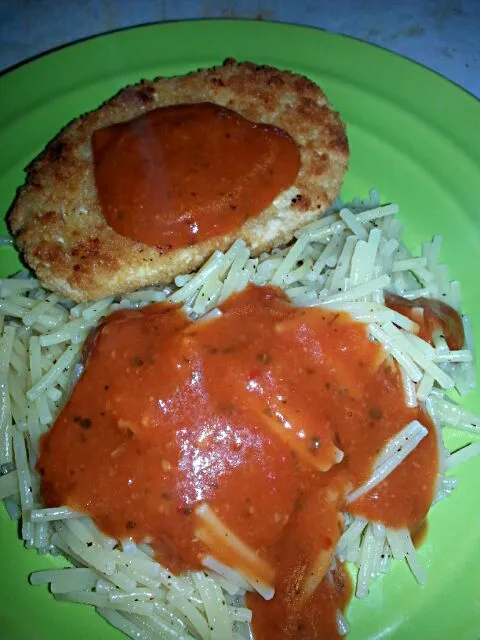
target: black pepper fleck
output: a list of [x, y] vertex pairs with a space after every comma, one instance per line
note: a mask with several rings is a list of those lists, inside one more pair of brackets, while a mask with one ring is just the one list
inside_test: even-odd
[[81, 416], [75, 416], [74, 418], [74, 422], [84, 429], [88, 429], [91, 428], [92, 424], [92, 420], [90, 418], [86, 418]]

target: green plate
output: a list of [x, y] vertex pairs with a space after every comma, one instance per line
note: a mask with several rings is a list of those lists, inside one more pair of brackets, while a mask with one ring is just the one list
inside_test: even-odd
[[[407, 241], [412, 249], [438, 232], [447, 240], [442, 256], [450, 264], [452, 277], [462, 282], [464, 311], [473, 316], [479, 342], [478, 259], [480, 255], [480, 105], [474, 98], [440, 77], [404, 59], [364, 43], [312, 29], [276, 24], [235, 21], [201, 21], [147, 26], [92, 39], [44, 56], [0, 78], [0, 209], [6, 212], [23, 177], [24, 166], [67, 121], [94, 107], [124, 85], [146, 77], [175, 74], [218, 63], [228, 56], [279, 66], [303, 73], [322, 85], [347, 124], [351, 150], [351, 161], [343, 192], [344, 198], [366, 194], [371, 185], [379, 188], [383, 200], [399, 202]], [[480, 510], [478, 506], [480, 463], [472, 459], [458, 472], [459, 486], [452, 499], [435, 507], [429, 519], [429, 534], [419, 553], [430, 575], [427, 587], [418, 587], [405, 566], [399, 566], [376, 585], [367, 602], [353, 601], [348, 615], [352, 630], [349, 640], [373, 638], [479, 640], [480, 634]], [[0, 636], [9, 640], [41, 640], [99, 638], [108, 640], [122, 637], [86, 606], [56, 603], [45, 588], [28, 586], [27, 577], [32, 570], [59, 565], [59, 561], [25, 550], [17, 537], [16, 526], [0, 511], [1, 574], [0, 591]], [[19, 260], [12, 249], [3, 247], [0, 254], [3, 276], [18, 268]], [[449, 434], [449, 445], [457, 447], [467, 439], [454, 433]], [[466, 399], [469, 408], [480, 410], [479, 396]]]

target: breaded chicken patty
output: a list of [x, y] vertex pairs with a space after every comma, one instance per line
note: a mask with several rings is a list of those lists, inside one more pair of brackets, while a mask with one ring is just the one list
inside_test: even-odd
[[[127, 87], [97, 109], [84, 115], [67, 125], [28, 167], [26, 183], [20, 190], [9, 215], [9, 221], [17, 246], [44, 286], [77, 302], [131, 291], [148, 285], [170, 282], [177, 274], [191, 271], [200, 266], [215, 249], [226, 250], [236, 238], [244, 239], [256, 254], [288, 242], [299, 227], [319, 216], [339, 193], [348, 161], [348, 145], [344, 125], [320, 88], [307, 78], [290, 72], [228, 59], [222, 66], [199, 70], [184, 76], [159, 78]], [[298, 145], [300, 152], [300, 169], [293, 185], [274, 199], [271, 205], [230, 232], [191, 246], [167, 250], [137, 242], [118, 234], [107, 223], [102, 213], [96, 188], [91, 137], [96, 130], [116, 123], [125, 122], [161, 106], [207, 102], [227, 107], [254, 122], [272, 124], [286, 131]]]

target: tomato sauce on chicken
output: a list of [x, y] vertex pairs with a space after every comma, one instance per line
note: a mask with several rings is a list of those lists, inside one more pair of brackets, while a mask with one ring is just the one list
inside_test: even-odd
[[129, 121], [97, 130], [92, 137], [95, 181], [103, 214], [109, 225], [121, 235], [148, 245], [159, 247], [163, 252], [192, 245], [234, 231], [271, 204], [277, 195], [293, 184], [300, 167], [300, 150], [288, 133], [273, 125], [251, 122], [231, 109], [210, 103], [176, 105], [155, 109]]

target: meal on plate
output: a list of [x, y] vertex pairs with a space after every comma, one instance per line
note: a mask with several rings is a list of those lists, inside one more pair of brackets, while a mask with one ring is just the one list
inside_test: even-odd
[[406, 561], [420, 584], [428, 578], [416, 552], [431, 506], [450, 495], [457, 481], [447, 472], [480, 451], [478, 442], [449, 453], [441, 439], [444, 425], [475, 433], [480, 420], [450, 400], [450, 390], [463, 395], [476, 388], [471, 322], [460, 310], [460, 288], [440, 261], [441, 238], [435, 236], [416, 257], [403, 245], [398, 205], [382, 202], [374, 189], [367, 199], [342, 204], [338, 197], [349, 155], [344, 126], [318, 86], [295, 73], [228, 60], [223, 66], [128, 87], [98, 109], [69, 124], [33, 163], [8, 218], [18, 246], [35, 275], [23, 272], [0, 281], [0, 304], [4, 320], [1, 337], [0, 493], [11, 516], [21, 521], [21, 535], [27, 547], [67, 557], [72, 567], [34, 572], [32, 584], [49, 584], [55, 599], [93, 605], [101, 616], [131, 638], [328, 640], [347, 634], [350, 597], [367, 598], [371, 583], [398, 561]]

